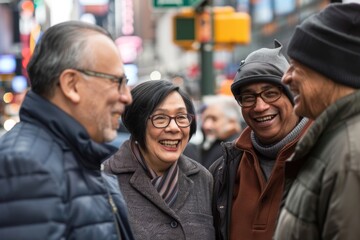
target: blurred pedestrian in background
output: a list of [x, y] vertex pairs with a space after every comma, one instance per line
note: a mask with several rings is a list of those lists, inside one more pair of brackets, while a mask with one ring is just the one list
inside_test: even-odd
[[290, 67], [283, 78], [283, 82], [289, 85], [295, 96], [295, 114], [316, 120], [303, 138], [298, 144], [289, 165], [300, 165], [301, 168], [290, 190], [284, 207], [281, 213], [275, 235], [276, 240], [306, 239], [310, 240], [329, 239], [354, 240], [360, 238], [360, 210], [358, 206], [360, 197], [360, 76], [360, 4], [331, 4], [322, 11], [310, 17], [297, 27], [289, 43], [288, 54], [291, 60]]
[[207, 168], [209, 168], [213, 162], [222, 156], [223, 152], [221, 142], [228, 142], [232, 141], [238, 137], [245, 126], [241, 111], [236, 101], [233, 97], [221, 95], [216, 95], [212, 96], [204, 96], [204, 108], [201, 113], [200, 120], [201, 118], [201, 129], [204, 138], [200, 148], [200, 163]]
[[279, 210], [283, 197], [284, 188], [288, 188], [284, 179], [285, 161], [293, 153], [296, 143], [305, 132], [310, 123], [309, 119], [297, 117], [293, 111], [293, 96], [289, 89], [281, 83], [281, 79], [289, 64], [282, 52], [282, 45], [275, 40], [275, 49], [262, 48], [249, 54], [241, 63], [231, 88], [233, 95], [241, 107], [243, 117], [248, 125], [243, 131], [239, 138], [224, 145], [224, 155], [211, 166], [210, 170], [214, 176], [214, 193], [213, 208], [217, 238], [223, 240], [229, 239], [234, 240], [271, 240], [274, 232]]
[[169, 81], [163, 80], [154, 80], [144, 82], [138, 85], [131, 91], [133, 98], [133, 103], [125, 109], [122, 119], [126, 127], [131, 134], [130, 140], [126, 141], [115, 155], [105, 162], [105, 170], [117, 175], [121, 189], [128, 204], [129, 210], [129, 216], [136, 239], [160, 239], [193, 240], [204, 239], [208, 240], [215, 239], [211, 206], [213, 180], [211, 174], [200, 164], [182, 154], [189, 140], [196, 130], [196, 124], [194, 108], [192, 101], [180, 88]]
[[0, 139], [0, 178], [1, 200], [0, 235], [2, 239], [133, 239], [127, 217], [127, 212], [123, 197], [119, 191], [116, 179], [100, 172], [101, 162], [115, 152], [116, 148], [100, 144], [115, 138], [118, 125], [118, 118], [123, 112], [126, 105], [131, 103], [132, 99], [124, 75], [123, 64], [117, 48], [109, 33], [97, 26], [75, 21], [69, 21], [50, 27], [43, 35], [36, 47], [28, 66], [28, 71], [31, 83], [31, 89], [27, 94], [20, 110], [20, 122], [16, 125]]

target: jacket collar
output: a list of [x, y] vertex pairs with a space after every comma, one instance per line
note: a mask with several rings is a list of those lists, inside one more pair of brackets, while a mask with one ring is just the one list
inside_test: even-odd
[[[278, 155], [278, 159], [282, 158], [285, 164], [286, 171], [285, 171], [287, 176], [290, 177], [296, 176], [298, 170], [303, 163], [301, 161], [293, 162], [295, 161], [285, 160], [288, 158], [285, 156], [289, 156], [289, 151], [291, 154], [291, 151], [295, 151], [295, 147], [302, 137], [311, 126], [314, 122], [311, 120], [306, 119], [307, 121], [306, 123], [295, 139], [285, 145]], [[240, 137], [237, 141], [232, 144], [236, 145], [228, 149], [232, 149], [231, 151], [227, 151], [229, 155], [235, 156], [239, 155], [239, 151], [238, 148], [242, 149], [246, 151], [254, 152], [255, 151], [252, 145], [252, 143], [250, 139], [251, 131], [250, 127], [247, 127], [243, 132]], [[283, 158], [286, 157], [285, 159]]]
[[156, 190], [152, 185], [150, 181], [145, 181], [148, 177], [140, 163], [137, 161], [130, 148], [131, 140], [127, 140], [122, 145], [116, 154], [112, 156], [107, 160], [104, 163], [105, 170], [114, 174], [133, 174], [130, 178], [129, 183], [132, 187], [136, 189], [146, 198], [171, 216], [180, 221], [175, 212], [182, 207], [194, 187], [194, 183], [191, 179], [192, 175], [199, 173], [200, 167], [183, 155], [181, 155], [178, 161], [179, 171], [179, 190], [177, 199], [172, 208], [168, 207]]
[[101, 162], [107, 158], [116, 151], [116, 148], [112, 146], [103, 144], [99, 144], [91, 140], [85, 128], [77, 121], [74, 118], [67, 114], [55, 105], [32, 91], [29, 91], [26, 96], [20, 110], [20, 117], [21, 121], [26, 122], [40, 126], [53, 136], [56, 142], [65, 150], [73, 151], [81, 163], [86, 167], [92, 169], [100, 169]]
[[339, 123], [352, 116], [360, 113], [360, 104], [358, 104], [360, 101], [360, 89], [354, 93], [346, 96], [338, 100], [327, 108], [318, 117], [314, 122], [307, 132], [297, 145], [295, 153], [291, 160], [296, 161], [301, 160], [305, 156], [306, 156], [327, 128], [328, 129], [334, 127]]

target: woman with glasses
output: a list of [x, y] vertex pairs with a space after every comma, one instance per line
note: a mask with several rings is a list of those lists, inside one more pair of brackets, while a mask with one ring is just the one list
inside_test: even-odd
[[120, 148], [116, 154], [105, 162], [105, 170], [117, 175], [118, 181], [128, 206], [130, 221], [136, 239], [179, 240], [203, 239], [210, 240], [215, 239], [215, 233], [211, 208], [213, 180], [211, 174], [201, 165], [182, 154], [189, 140], [196, 130], [195, 111], [191, 99], [177, 86], [166, 80], [142, 82], [132, 90], [133, 103], [125, 109], [122, 119], [131, 136]]

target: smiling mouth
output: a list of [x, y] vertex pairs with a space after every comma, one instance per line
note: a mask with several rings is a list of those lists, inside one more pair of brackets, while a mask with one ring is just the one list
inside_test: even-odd
[[159, 144], [166, 146], [166, 147], [170, 147], [174, 148], [178, 146], [176, 145], [178, 145], [180, 141], [178, 140], [164, 140], [159, 142], [161, 143]]
[[275, 115], [266, 116], [264, 117], [254, 118], [255, 121], [260, 122], [264, 122], [269, 121], [275, 118], [276, 117], [276, 113]]

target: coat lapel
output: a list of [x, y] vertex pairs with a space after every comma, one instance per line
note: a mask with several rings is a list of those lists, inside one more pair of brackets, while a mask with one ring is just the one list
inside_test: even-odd
[[194, 184], [194, 183], [191, 179], [187, 177], [187, 175], [183, 173], [184, 172], [180, 170], [179, 175], [179, 180], [178, 185], [179, 183], [179, 188], [178, 195], [173, 207], [174, 211], [177, 212], [184, 204], [189, 196], [189, 194], [193, 192]]
[[194, 190], [194, 183], [189, 176], [199, 173], [199, 169], [197, 166], [192, 160], [184, 159], [188, 157], [181, 155], [178, 161], [179, 169], [179, 190], [177, 198], [172, 208], [168, 207], [168, 206], [159, 194], [151, 182], [145, 171], [138, 161], [135, 158], [131, 152], [130, 147], [130, 141], [126, 141], [120, 149], [115, 155], [118, 159], [124, 159], [121, 161], [115, 161], [111, 159], [105, 163], [105, 168], [111, 169], [111, 172], [117, 174], [128, 173], [132, 174], [129, 182], [131, 186], [147, 199], [164, 212], [168, 214], [175, 219], [179, 220], [176, 212], [183, 207], [190, 195]]
[[168, 206], [157, 191], [150, 181], [149, 177], [146, 174], [143, 168], [142, 167], [138, 167], [132, 176], [130, 180], [130, 183], [134, 189], [135, 189], [146, 198], [156, 206], [166, 213], [173, 217], [177, 219], [177, 217], [174, 211], [170, 208]]

